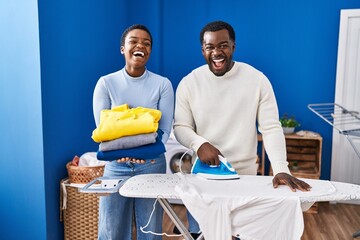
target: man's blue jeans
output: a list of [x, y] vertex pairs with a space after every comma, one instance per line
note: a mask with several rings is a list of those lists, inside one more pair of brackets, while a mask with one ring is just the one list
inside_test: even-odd
[[[161, 240], [162, 236], [156, 236], [152, 234], [146, 234], [141, 232], [140, 227], [146, 225], [152, 212], [155, 199], [135, 198], [129, 198], [121, 196], [118, 192], [107, 196], [100, 197], [99, 214], [99, 219], [98, 240], [132, 240], [132, 229], [133, 217], [134, 215], [137, 233], [136, 240]], [[132, 176], [143, 174], [158, 173], [166, 173], [166, 162], [165, 157], [162, 153], [158, 159], [145, 159], [147, 163], [118, 162], [116, 161], [108, 162], [105, 167], [104, 174], [105, 177]], [[158, 202], [150, 223], [146, 229], [158, 233], [162, 233], [162, 226], [163, 210]]]

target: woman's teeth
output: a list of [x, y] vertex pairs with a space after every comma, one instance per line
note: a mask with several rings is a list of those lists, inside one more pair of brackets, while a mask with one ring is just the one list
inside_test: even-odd
[[137, 51], [132, 54], [135, 56], [139, 56], [144, 57], [144, 53], [139, 51]]

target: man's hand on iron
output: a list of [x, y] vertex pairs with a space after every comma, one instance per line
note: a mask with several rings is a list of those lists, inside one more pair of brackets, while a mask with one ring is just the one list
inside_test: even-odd
[[197, 154], [199, 158], [202, 162], [207, 164], [210, 165], [219, 165], [220, 163], [220, 161], [218, 155], [219, 155], [223, 156], [219, 150], [208, 142], [207, 142], [203, 144], [202, 144], [199, 149], [198, 148]]
[[286, 173], [277, 173], [273, 179], [273, 187], [276, 188], [280, 185], [285, 185], [289, 186], [292, 191], [295, 192], [296, 190], [297, 189], [303, 191], [309, 191], [311, 190], [311, 186], [305, 182], [290, 175]]

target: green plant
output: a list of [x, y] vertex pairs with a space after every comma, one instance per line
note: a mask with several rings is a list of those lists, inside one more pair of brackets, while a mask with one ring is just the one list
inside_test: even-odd
[[298, 161], [294, 161], [292, 165], [292, 168], [295, 170], [299, 169], [298, 168]]
[[288, 114], [285, 113], [280, 119], [281, 126], [283, 127], [287, 127], [292, 128], [292, 127], [296, 128], [294, 127], [299, 127], [300, 125], [300, 123], [296, 120], [294, 116], [290, 116], [289, 118]]

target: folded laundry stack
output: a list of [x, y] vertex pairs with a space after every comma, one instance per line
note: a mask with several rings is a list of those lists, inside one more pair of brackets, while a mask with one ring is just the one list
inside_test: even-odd
[[133, 108], [129, 108], [127, 104], [123, 104], [110, 110], [102, 110], [100, 117], [100, 125], [92, 132], [92, 138], [94, 141], [99, 143], [99, 149], [97, 153], [97, 158], [100, 160], [105, 160], [110, 161], [126, 157], [138, 159], [146, 159], [155, 158], [166, 151], [164, 145], [161, 140], [162, 135], [162, 131], [158, 129], [158, 123], [161, 117], [161, 113], [159, 110], [141, 107]]

